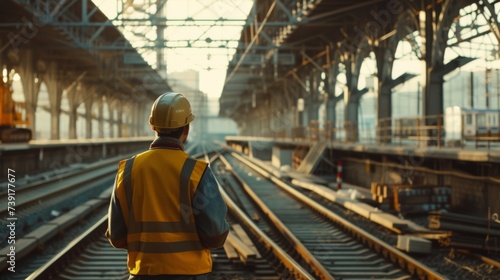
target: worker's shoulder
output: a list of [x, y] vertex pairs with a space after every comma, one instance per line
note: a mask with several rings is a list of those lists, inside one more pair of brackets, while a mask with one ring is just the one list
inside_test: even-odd
[[165, 156], [172, 157], [170, 156], [174, 155], [178, 157], [188, 157], [189, 155], [182, 150], [178, 149], [161, 148], [158, 148], [154, 149], [150, 149], [137, 154], [134, 157], [156, 156], [160, 157]]
[[119, 165], [125, 164], [128, 161], [137, 159], [137, 158], [150, 152], [152, 150], [147, 150], [139, 153], [126, 158], [119, 160]]
[[198, 162], [196, 163], [205, 167], [207, 167], [209, 165], [207, 161], [206, 163], [206, 161], [202, 159], [198, 159], [193, 157], [190, 155], [188, 155], [188, 159], [191, 160]]

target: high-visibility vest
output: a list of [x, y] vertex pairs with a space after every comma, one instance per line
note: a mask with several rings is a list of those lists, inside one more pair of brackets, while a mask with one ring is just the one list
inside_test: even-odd
[[153, 149], [139, 154], [132, 158], [120, 162], [116, 180], [116, 193], [127, 227], [128, 268], [131, 274], [140, 275], [174, 274], [183, 275], [193, 275], [209, 273], [212, 269], [212, 262], [210, 251], [203, 248], [197, 233], [191, 202], [203, 174], [207, 166], [206, 162], [193, 159], [181, 150], [163, 149]]

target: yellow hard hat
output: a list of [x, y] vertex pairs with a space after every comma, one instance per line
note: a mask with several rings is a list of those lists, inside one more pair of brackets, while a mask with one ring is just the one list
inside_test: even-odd
[[193, 121], [195, 117], [192, 113], [190, 103], [182, 94], [172, 92], [168, 92], [159, 96], [153, 104], [152, 107], [149, 122], [155, 129], [170, 129], [183, 127]]

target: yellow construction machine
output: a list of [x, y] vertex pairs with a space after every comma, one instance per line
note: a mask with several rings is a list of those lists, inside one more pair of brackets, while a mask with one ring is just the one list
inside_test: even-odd
[[30, 123], [26, 115], [26, 107], [24, 102], [15, 102], [12, 97], [13, 92], [9, 83], [5, 83], [0, 75], [0, 142], [5, 143], [10, 143], [29, 142], [32, 138], [32, 131], [26, 127]]

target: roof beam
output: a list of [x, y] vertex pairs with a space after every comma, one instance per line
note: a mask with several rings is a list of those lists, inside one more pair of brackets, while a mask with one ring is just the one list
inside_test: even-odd
[[266, 24], [276, 4], [275, 0], [271, 5], [262, 23], [259, 27], [256, 33], [240, 58], [238, 62], [229, 75], [228, 74], [225, 81], [225, 85], [228, 83], [235, 74], [242, 63], [245, 57], [248, 53], [259, 36], [259, 35]]

